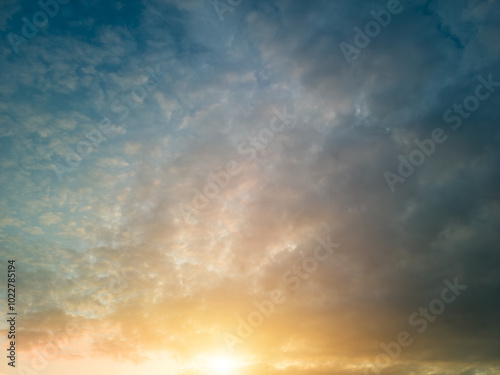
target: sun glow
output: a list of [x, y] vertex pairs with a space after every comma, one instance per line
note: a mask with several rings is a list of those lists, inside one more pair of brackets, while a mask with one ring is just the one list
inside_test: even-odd
[[222, 374], [220, 375], [229, 374], [233, 374], [235, 369], [240, 366], [239, 365], [238, 361], [234, 358], [228, 356], [222, 355], [214, 355], [207, 358], [206, 363], [206, 368], [214, 374]]
[[229, 357], [221, 356], [216, 356], [208, 360], [208, 367], [213, 371], [218, 374], [227, 374], [233, 370], [237, 367], [237, 363], [235, 359]]
[[218, 375], [241, 375], [242, 370], [253, 362], [252, 357], [244, 356], [240, 354], [233, 353], [229, 353], [225, 350], [218, 350], [214, 351], [208, 351], [189, 358], [183, 365], [184, 368], [187, 372], [195, 374]]

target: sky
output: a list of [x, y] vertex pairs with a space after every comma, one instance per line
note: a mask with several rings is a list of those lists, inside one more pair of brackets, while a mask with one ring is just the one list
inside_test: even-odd
[[[500, 82], [500, 3], [494, 0], [380, 0], [121, 0], [1, 0], [0, 13], [0, 242], [2, 375], [164, 374], [195, 375], [355, 375], [359, 374], [460, 375], [500, 375], [499, 271], [500, 177], [499, 124]], [[15, 304], [8, 305], [8, 280], [15, 273]], [[8, 340], [10, 312], [15, 311], [15, 340]], [[15, 361], [7, 358], [12, 342]]]

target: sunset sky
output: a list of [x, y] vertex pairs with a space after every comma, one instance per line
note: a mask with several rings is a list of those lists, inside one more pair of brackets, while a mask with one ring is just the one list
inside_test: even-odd
[[[0, 375], [171, 375], [354, 375], [361, 374], [420, 375], [500, 375], [500, 167], [500, 1], [491, 0], [385, 0], [379, 1], [327, 0], [2, 0], [0, 8], [0, 261], [2, 321]], [[16, 368], [8, 366], [7, 271], [9, 259], [16, 259]]]

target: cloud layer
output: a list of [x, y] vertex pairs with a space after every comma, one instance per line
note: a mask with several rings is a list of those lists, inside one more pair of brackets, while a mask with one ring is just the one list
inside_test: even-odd
[[[499, 326], [498, 322], [500, 187], [498, 107], [500, 88], [490, 87], [489, 96], [454, 129], [443, 115], [475, 94], [479, 76], [500, 83], [498, 36], [498, 1], [401, 1], [402, 10], [349, 64], [339, 44], [355, 44], [356, 27], [362, 28], [389, 3], [368, 1], [227, 1], [223, 22], [210, 1], [95, 2], [71, 0], [16, 53], [9, 40], [9, 32], [22, 36], [23, 16], [30, 20], [41, 6], [25, 1], [6, 1], [1, 8], [0, 160], [2, 195], [0, 202], [1, 260], [16, 258], [18, 266], [20, 352], [31, 354], [50, 343], [66, 340], [68, 323], [80, 327], [69, 339], [72, 346], [88, 352], [88, 361], [101, 358], [147, 363], [158, 351], [177, 361], [179, 373], [201, 373], [196, 356], [227, 349], [226, 332], [237, 336], [238, 325], [255, 309], [254, 301], [268, 300], [275, 289], [285, 291], [286, 301], [234, 349], [246, 361], [241, 374], [360, 374], [374, 368], [383, 343], [395, 342], [401, 330], [410, 332], [414, 342], [384, 366], [384, 374], [498, 374]], [[409, 322], [409, 316], [440, 296], [445, 278], [468, 286], [421, 334]], [[438, 127], [448, 138], [392, 191], [383, 174], [388, 171], [397, 175], [401, 156], [407, 158]], [[308, 256], [328, 233], [340, 247], [303, 280], [299, 290], [293, 293], [282, 276]], [[193, 206], [194, 198], [233, 161], [239, 170], [200, 210]], [[63, 350], [54, 361], [80, 357]], [[275, 114], [284, 111], [297, 119], [288, 123]], [[285, 125], [282, 131], [261, 132], [272, 125]], [[190, 219], [178, 207], [186, 204]]]

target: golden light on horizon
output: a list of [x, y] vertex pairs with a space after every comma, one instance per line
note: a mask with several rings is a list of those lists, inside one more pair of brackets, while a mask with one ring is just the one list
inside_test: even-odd
[[237, 356], [223, 352], [212, 352], [208, 353], [205, 353], [201, 355], [194, 359], [195, 364], [195, 369], [199, 371], [203, 371], [203, 373], [213, 375], [221, 375], [230, 374], [237, 375], [239, 369], [248, 365], [248, 362]]
[[219, 374], [227, 374], [235, 370], [238, 366], [238, 362], [236, 359], [226, 356], [216, 356], [208, 359], [208, 366], [214, 373]]

